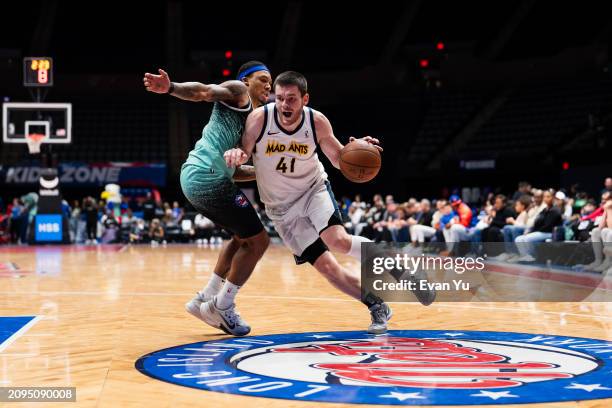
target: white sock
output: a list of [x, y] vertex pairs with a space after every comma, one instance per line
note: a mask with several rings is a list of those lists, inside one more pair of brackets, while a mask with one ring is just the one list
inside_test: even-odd
[[202, 293], [204, 297], [211, 297], [215, 295], [220, 291], [224, 284], [225, 280], [215, 273], [213, 273], [207, 285], [203, 290]]
[[226, 309], [232, 305], [240, 287], [240, 286], [235, 285], [228, 280], [226, 280], [224, 284], [222, 289], [216, 298], [216, 307], [223, 310]]
[[359, 236], [352, 235], [352, 240], [351, 247], [348, 253], [348, 255], [360, 261], [361, 261], [361, 243], [366, 242], [373, 242], [373, 241], [367, 238]]

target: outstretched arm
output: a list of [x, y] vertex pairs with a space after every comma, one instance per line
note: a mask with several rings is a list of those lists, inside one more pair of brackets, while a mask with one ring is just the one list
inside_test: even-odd
[[264, 123], [264, 111], [265, 107], [260, 107], [249, 114], [246, 121], [245, 128], [241, 141], [241, 147], [228, 150], [223, 154], [228, 167], [234, 167], [239, 166], [247, 162], [252, 153]]
[[209, 102], [224, 101], [236, 106], [245, 106], [248, 102], [248, 95], [246, 85], [240, 81], [228, 81], [221, 84], [204, 84], [197, 82], [174, 83], [170, 81], [168, 74], [164, 70], [159, 69], [159, 75], [149, 73], [145, 73], [143, 80], [145, 86], [148, 91], [161, 94], [168, 93], [180, 99], [197, 102], [205, 101]]
[[[339, 169], [339, 162], [340, 152], [344, 146], [339, 141], [335, 136], [330, 122], [322, 113], [314, 111], [314, 124], [319, 145], [326, 156], [329, 159], [333, 166]], [[350, 143], [356, 140], [363, 140], [375, 146], [380, 151], [384, 150], [378, 145], [379, 143], [378, 139], [368, 136], [358, 139], [352, 137], [348, 138]]]

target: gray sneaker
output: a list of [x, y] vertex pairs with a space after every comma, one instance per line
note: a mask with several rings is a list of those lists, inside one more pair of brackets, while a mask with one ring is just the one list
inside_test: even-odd
[[203, 303], [208, 301], [212, 299], [212, 297], [205, 296], [202, 292], [197, 292], [195, 297], [185, 304], [185, 308], [187, 312], [188, 312], [195, 317], [205, 322], [206, 322], [202, 317], [200, 312], [200, 308]]
[[228, 334], [236, 336], [246, 336], [251, 330], [250, 326], [245, 322], [235, 310], [235, 303], [226, 309], [222, 310], [218, 308], [215, 303], [215, 297], [212, 299], [201, 304], [200, 309], [201, 318], [212, 327], [219, 328]]
[[387, 322], [391, 318], [393, 313], [391, 309], [385, 302], [373, 305], [369, 308], [371, 316], [372, 323], [368, 328], [368, 333], [377, 334], [381, 334], [387, 332]]
[[414, 282], [415, 288], [412, 292], [417, 299], [422, 305], [427, 306], [434, 302], [437, 294], [435, 289], [431, 288], [427, 286], [423, 289], [421, 287], [421, 281], [428, 283], [430, 282], [427, 272], [421, 268], [412, 274], [408, 271], [404, 272], [398, 280], [398, 282], [405, 280], [409, 281]]

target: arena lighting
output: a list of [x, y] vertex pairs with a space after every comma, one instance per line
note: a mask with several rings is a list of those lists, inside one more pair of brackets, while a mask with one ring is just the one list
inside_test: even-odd
[[222, 76], [225, 77], [229, 77], [231, 73], [232, 72], [228, 69], [226, 68], [222, 70]]
[[568, 170], [570, 166], [569, 162], [563, 162], [562, 165], [562, 169], [564, 170]]
[[225, 58], [227, 59], [231, 59], [233, 56], [233, 52], [231, 50], [227, 50], [225, 53]]
[[423, 68], [427, 68], [429, 65], [429, 60], [427, 59], [421, 59], [419, 62], [420, 67]]
[[445, 46], [443, 42], [438, 42], [436, 45], [436, 49], [440, 51], [443, 51], [445, 48]]

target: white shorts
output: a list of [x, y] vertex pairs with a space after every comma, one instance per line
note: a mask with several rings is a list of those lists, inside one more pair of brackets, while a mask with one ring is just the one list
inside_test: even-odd
[[301, 197], [289, 207], [281, 208], [277, 207], [273, 208], [266, 207], [266, 213], [273, 222], [276, 230], [286, 246], [294, 253], [298, 262], [314, 262], [314, 260], [302, 260], [298, 259], [306, 249], [317, 241], [321, 232], [329, 226], [334, 225], [342, 225], [342, 218], [330, 185], [327, 180], [317, 183]]

